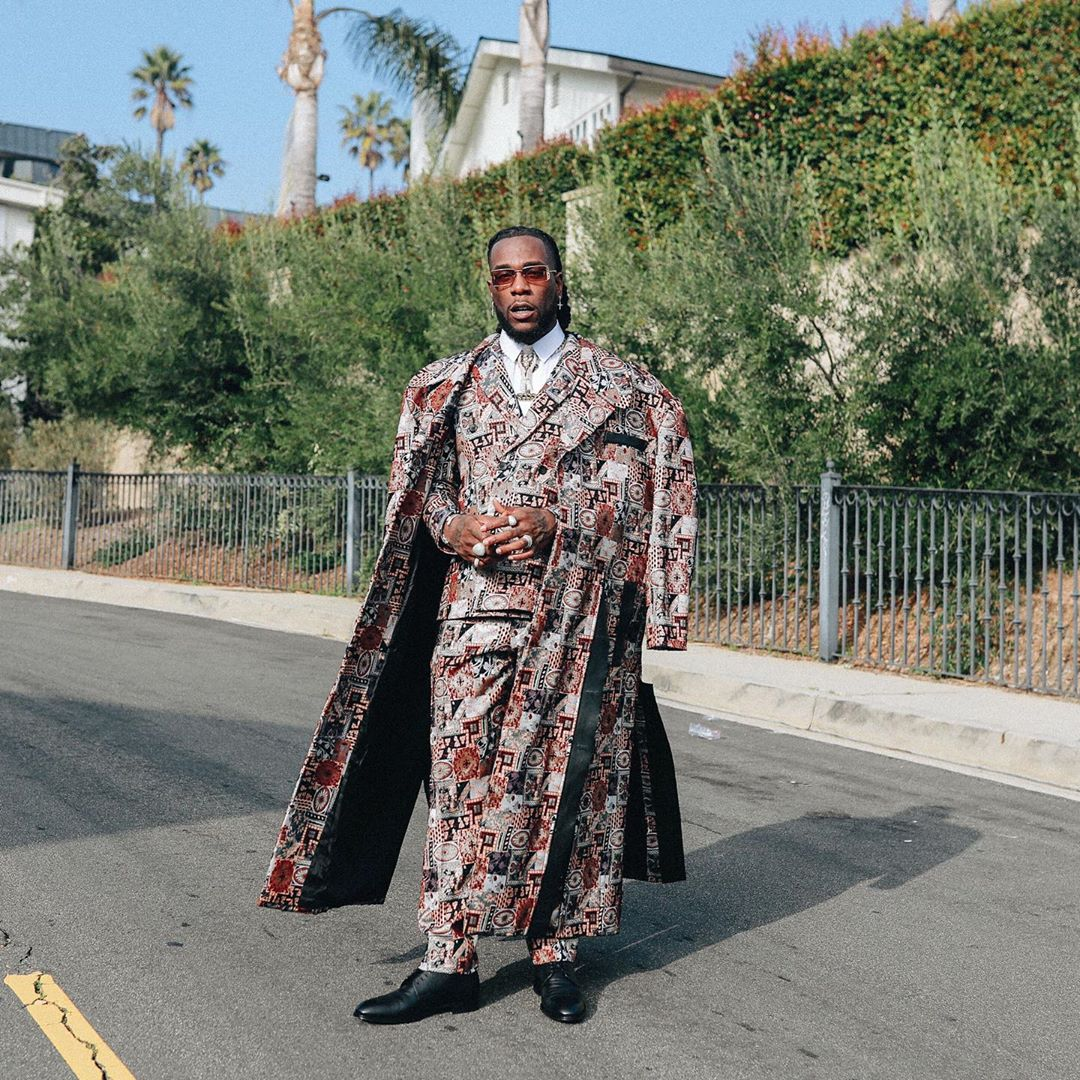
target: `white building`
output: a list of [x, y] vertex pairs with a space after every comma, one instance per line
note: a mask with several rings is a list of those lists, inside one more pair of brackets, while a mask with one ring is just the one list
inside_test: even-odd
[[[547, 62], [544, 140], [567, 136], [577, 143], [589, 143], [601, 127], [615, 123], [627, 109], [658, 103], [672, 90], [711, 90], [722, 82], [722, 76], [589, 51], [549, 48]], [[518, 43], [481, 37], [469, 68], [458, 113], [441, 146], [434, 171], [457, 177], [509, 158], [522, 147], [518, 129], [519, 107], [519, 54]]]
[[4, 123], [0, 123], [0, 251], [9, 250], [19, 243], [29, 244], [33, 236], [33, 216], [35, 211], [49, 204], [61, 202], [62, 195], [52, 184], [59, 167], [59, 145], [73, 133]]
[[19, 243], [29, 244], [33, 237], [33, 216], [35, 211], [51, 203], [55, 204], [62, 200], [62, 195], [56, 189], [45, 187], [25, 181], [0, 176], [0, 251], [9, 250]]
[[[4, 123], [0, 123], [0, 252], [11, 250], [18, 244], [30, 245], [34, 232], [34, 214], [39, 208], [62, 201], [63, 194], [52, 184], [59, 169], [59, 145], [73, 133]], [[25, 387], [19, 378], [0, 381], [0, 391], [17, 401], [24, 397]]]

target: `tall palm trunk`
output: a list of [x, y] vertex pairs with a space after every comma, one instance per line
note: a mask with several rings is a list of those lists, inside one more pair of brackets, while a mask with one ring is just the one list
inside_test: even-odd
[[151, 123], [156, 132], [156, 156], [160, 160], [163, 153], [163, 142], [166, 131], [172, 129], [175, 123], [174, 109], [164, 88], [159, 86], [155, 94], [155, 99], [150, 114]]
[[520, 10], [519, 27], [520, 82], [519, 89], [519, 131], [524, 152], [533, 150], [543, 140], [546, 78], [546, 64], [549, 36], [549, 17], [548, 0], [523, 0]]
[[958, 7], [957, 0], [930, 0], [928, 14], [928, 22], [932, 23], [939, 22], [943, 22], [955, 17], [958, 13]]
[[432, 144], [444, 128], [436, 100], [430, 92], [417, 88], [413, 92], [410, 122], [409, 172], [410, 182], [420, 179], [431, 171], [434, 164], [431, 151]]
[[321, 36], [317, 26], [312, 0], [293, 0], [293, 21], [287, 48], [277, 73], [293, 90], [296, 96], [286, 132], [277, 216], [282, 217], [306, 214], [315, 208], [315, 190], [317, 170], [317, 149], [318, 89], [323, 77], [325, 57]]

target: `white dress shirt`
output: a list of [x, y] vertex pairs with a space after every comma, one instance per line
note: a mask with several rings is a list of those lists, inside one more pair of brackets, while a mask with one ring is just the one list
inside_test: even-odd
[[567, 336], [557, 321], [550, 331], [532, 345], [539, 361], [533, 372], [530, 386], [524, 386], [524, 373], [518, 358], [525, 345], [514, 339], [504, 330], [500, 331], [499, 343], [508, 377], [515, 394], [529, 393], [535, 396], [549, 380], [557, 365], [559, 352]]

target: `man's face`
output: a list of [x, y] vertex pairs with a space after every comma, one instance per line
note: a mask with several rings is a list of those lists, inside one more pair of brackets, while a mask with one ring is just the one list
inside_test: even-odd
[[561, 273], [555, 273], [543, 242], [529, 235], [502, 239], [492, 249], [489, 262], [489, 270], [506, 269], [519, 271], [528, 266], [547, 266], [550, 272], [548, 279], [541, 284], [530, 284], [519, 272], [508, 287], [500, 289], [488, 284], [499, 324], [512, 338], [525, 344], [532, 344], [541, 338], [554, 326], [563, 286]]

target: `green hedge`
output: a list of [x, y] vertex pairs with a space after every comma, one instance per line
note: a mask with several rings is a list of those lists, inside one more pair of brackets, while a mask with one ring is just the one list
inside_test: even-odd
[[[694, 174], [703, 162], [702, 139], [723, 112], [735, 134], [810, 166], [816, 174], [827, 248], [841, 251], [902, 219], [909, 180], [909, 134], [937, 117], [962, 121], [1019, 191], [1029, 191], [1044, 169], [1062, 177], [1074, 169], [1071, 135], [1071, 104], [1080, 98], [1080, 5], [1074, 0], [1009, 0], [972, 6], [953, 23], [930, 27], [915, 19], [852, 35], [836, 46], [802, 36], [791, 45], [779, 34], [763, 35], [754, 58], [730, 77], [715, 94], [680, 98], [628, 117], [600, 134], [594, 151], [559, 143], [460, 180], [477, 218], [498, 222], [527, 217], [559, 228], [563, 222], [561, 195], [587, 179], [592, 162], [602, 156], [611, 162], [635, 229], [648, 232], [677, 220]], [[374, 229], [393, 232], [402, 222], [404, 194], [330, 210], [358, 219]]]
[[[593, 156], [588, 149], [560, 139], [548, 144], [538, 152], [530, 155], [519, 154], [508, 160], [454, 182], [466, 215], [479, 232], [488, 236], [511, 221], [528, 221], [559, 236], [564, 231], [565, 220], [562, 194], [587, 183], [590, 177]], [[409, 218], [407, 207], [411, 194], [407, 191], [360, 202], [349, 197], [297, 225], [318, 230], [322, 218], [353, 222], [375, 236], [400, 238], [406, 229]], [[476, 258], [478, 267], [483, 253]]]
[[909, 177], [910, 131], [927, 126], [934, 117], [961, 121], [1017, 188], [1030, 191], [1045, 169], [1059, 178], [1075, 169], [1071, 139], [1072, 103], [1080, 99], [1080, 6], [1073, 0], [1029, 0], [973, 6], [956, 22], [930, 27], [916, 20], [856, 34], [839, 47], [802, 50], [809, 55], [791, 56], [780, 38], [710, 98], [678, 102], [627, 119], [603, 135], [597, 148], [609, 157], [631, 205], [641, 200], [660, 225], [677, 216], [690, 178], [702, 160], [701, 138], [722, 109], [735, 133], [809, 166], [815, 171], [830, 248], [840, 250], [891, 224], [903, 210]]

